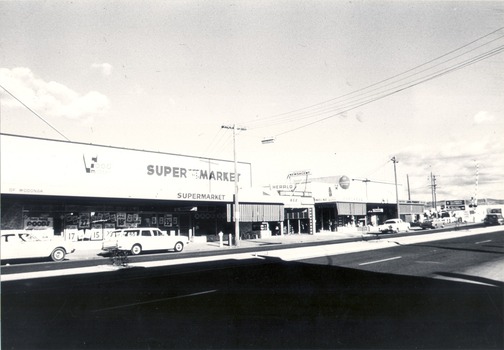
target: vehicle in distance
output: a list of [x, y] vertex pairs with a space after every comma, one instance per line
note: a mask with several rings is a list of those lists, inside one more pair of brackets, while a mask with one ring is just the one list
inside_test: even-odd
[[423, 221], [420, 225], [420, 227], [425, 230], [426, 229], [431, 229], [442, 228], [444, 227], [444, 223], [442, 219], [431, 219]]
[[504, 223], [504, 218], [501, 214], [495, 213], [491, 213], [493, 214], [487, 214], [484, 219], [484, 221], [483, 221], [485, 225], [503, 225]]
[[0, 245], [1, 249], [1, 260], [27, 259], [36, 258], [50, 258], [54, 261], [63, 261], [67, 254], [73, 253], [75, 250], [71, 245], [64, 241], [48, 240], [41, 240], [34, 235], [26, 231], [21, 231], [9, 230], [1, 233]]
[[157, 228], [129, 228], [113, 231], [111, 234], [111, 238], [102, 243], [102, 250], [110, 252], [117, 251], [128, 251], [133, 255], [137, 255], [144, 251], [173, 250], [180, 253], [188, 243], [188, 237], [182, 236], [169, 235]]
[[383, 224], [379, 225], [378, 228], [379, 232], [385, 233], [389, 232], [394, 233], [402, 232], [406, 232], [410, 230], [410, 224], [407, 222], [402, 221], [404, 220], [399, 219], [395, 218], [397, 219], [390, 219], [386, 220]]

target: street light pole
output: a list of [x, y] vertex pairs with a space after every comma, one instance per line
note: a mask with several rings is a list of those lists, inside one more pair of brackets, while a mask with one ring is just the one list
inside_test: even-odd
[[393, 162], [394, 166], [395, 187], [396, 198], [397, 208], [397, 218], [400, 219], [400, 206], [398, 196], [398, 190], [397, 179], [396, 164], [398, 161], [395, 156], [390, 160]]
[[247, 129], [245, 128], [237, 128], [236, 123], [231, 126], [227, 126], [223, 125], [222, 128], [229, 129], [233, 129], [233, 147], [234, 169], [234, 209], [235, 231], [235, 246], [239, 246], [240, 231], [239, 224], [240, 217], [239, 204], [238, 194], [239, 190], [238, 180], [237, 163], [236, 140], [236, 129], [244, 131]]

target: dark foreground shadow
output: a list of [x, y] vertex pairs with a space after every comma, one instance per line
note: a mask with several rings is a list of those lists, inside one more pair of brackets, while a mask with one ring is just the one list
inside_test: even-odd
[[138, 270], [134, 269], [108, 273], [2, 283], [2, 349], [338, 349], [503, 349], [503, 285], [489, 286], [433, 279], [383, 274], [345, 268], [289, 262], [273, 259], [252, 259], [243, 261], [228, 261]]

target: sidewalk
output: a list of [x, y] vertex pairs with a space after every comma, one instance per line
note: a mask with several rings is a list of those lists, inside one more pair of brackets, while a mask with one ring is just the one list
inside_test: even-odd
[[[295, 234], [279, 236], [273, 236], [268, 238], [244, 240], [239, 240], [239, 247], [233, 246], [230, 247], [228, 241], [223, 241], [222, 247], [218, 241], [216, 242], [194, 243], [192, 242], [185, 246], [183, 252], [212, 251], [224, 251], [232, 249], [258, 247], [268, 245], [274, 245], [295, 244], [313, 242], [317, 242], [357, 238], [359, 239], [363, 237], [370, 238], [375, 238], [374, 234], [365, 233], [361, 231], [343, 232], [333, 232], [325, 231], [314, 234]], [[80, 241], [74, 243], [75, 252], [67, 255], [67, 260], [88, 260], [101, 258], [100, 253], [102, 253], [101, 246], [103, 241]]]
[[[378, 236], [377, 230], [363, 231], [356, 228], [343, 228], [339, 231], [334, 232], [330, 231], [323, 231], [312, 234], [294, 234], [279, 236], [272, 236], [267, 238], [240, 240], [238, 247], [234, 246], [230, 246], [228, 241], [224, 240], [221, 247], [218, 241], [212, 242], [192, 242], [185, 246], [183, 252], [216, 251], [228, 251], [231, 249], [237, 250], [240, 248], [248, 248], [290, 244], [296, 244], [314, 242], [333, 241], [349, 239], [370, 240], [378, 238], [382, 239], [386, 237], [392, 237], [389, 235], [382, 235]], [[74, 242], [75, 252], [66, 256], [67, 260], [89, 260], [101, 258], [102, 249], [101, 251], [102, 241], [81, 241]], [[414, 235], [416, 231], [430, 234], [430, 230], [425, 231], [417, 227], [412, 227], [410, 232]], [[460, 229], [469, 229], [478, 225], [465, 225]], [[435, 232], [442, 232], [446, 230], [454, 229], [454, 227], [436, 230]]]

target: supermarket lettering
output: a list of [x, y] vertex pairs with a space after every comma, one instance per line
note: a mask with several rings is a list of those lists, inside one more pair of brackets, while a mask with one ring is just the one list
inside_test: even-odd
[[233, 172], [211, 171], [199, 169], [189, 169], [181, 167], [176, 167], [160, 165], [147, 165], [147, 175], [151, 176], [155, 175], [164, 177], [183, 178], [187, 178], [189, 173], [191, 178], [202, 180], [211, 180], [227, 182], [234, 182], [235, 178], [239, 181], [240, 174], [235, 175]]
[[180, 193], [180, 191], [177, 195], [178, 200], [179, 199], [183, 199], [204, 200], [223, 200], [225, 199], [225, 195], [221, 194], [215, 194], [195, 193]]

